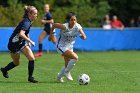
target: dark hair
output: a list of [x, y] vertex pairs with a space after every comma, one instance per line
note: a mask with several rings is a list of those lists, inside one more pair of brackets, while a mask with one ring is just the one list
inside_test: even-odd
[[72, 16], [76, 16], [76, 14], [72, 12], [69, 12], [66, 16], [66, 20], [69, 21]]
[[36, 8], [33, 6], [24, 6], [24, 12], [25, 10], [23, 17], [23, 18], [27, 18], [28, 17], [28, 13], [31, 12], [33, 12]]

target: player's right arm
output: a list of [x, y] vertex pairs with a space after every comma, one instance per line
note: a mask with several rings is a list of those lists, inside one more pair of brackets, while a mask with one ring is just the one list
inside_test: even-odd
[[53, 37], [53, 32], [55, 28], [62, 29], [60, 30], [65, 30], [67, 28], [62, 24], [58, 23], [54, 23], [52, 26], [51, 31], [50, 29], [50, 34], [48, 40], [50, 41]]
[[30, 38], [25, 35], [25, 31], [23, 30], [21, 30], [19, 34], [19, 38], [20, 37], [29, 42], [34, 46], [35, 46], [35, 42], [33, 42]]
[[43, 20], [45, 19], [41, 20], [41, 23], [44, 24], [48, 23], [53, 24], [54, 22], [54, 20], [53, 19], [49, 20]]

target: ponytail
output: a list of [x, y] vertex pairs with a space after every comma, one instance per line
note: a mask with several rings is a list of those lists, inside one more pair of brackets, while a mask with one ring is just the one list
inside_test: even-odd
[[34, 6], [24, 6], [24, 13], [23, 18], [27, 18], [28, 17], [28, 13], [34, 12], [32, 11], [36, 9]]

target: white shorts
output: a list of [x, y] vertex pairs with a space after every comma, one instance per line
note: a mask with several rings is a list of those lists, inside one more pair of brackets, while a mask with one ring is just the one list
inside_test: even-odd
[[61, 54], [62, 54], [68, 50], [74, 51], [73, 50], [73, 46], [66, 46], [64, 47], [57, 47], [57, 52]]

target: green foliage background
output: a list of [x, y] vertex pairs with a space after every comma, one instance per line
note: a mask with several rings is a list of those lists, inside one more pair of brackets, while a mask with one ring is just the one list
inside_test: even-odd
[[38, 19], [34, 22], [33, 26], [38, 27], [43, 26], [40, 24], [40, 20], [41, 20], [44, 13], [43, 11], [43, 7], [46, 3], [50, 4], [51, 10], [50, 10], [54, 18], [55, 22], [64, 22], [66, 13], [71, 12], [71, 11], [76, 13], [78, 16], [78, 22], [83, 25], [81, 26], [88, 27], [99, 27], [102, 19], [105, 14], [113, 15], [117, 15], [123, 22], [127, 24], [130, 18], [133, 17], [137, 18], [140, 14], [139, 12], [140, 10], [139, 4], [140, 6], [140, 1], [138, 0], [122, 0], [124, 1], [116, 0], [1, 0], [0, 3], [0, 26], [3, 27], [12, 26], [16, 26], [19, 21], [21, 20], [24, 12], [24, 6], [27, 5], [32, 5], [36, 6], [39, 12], [38, 17]]

